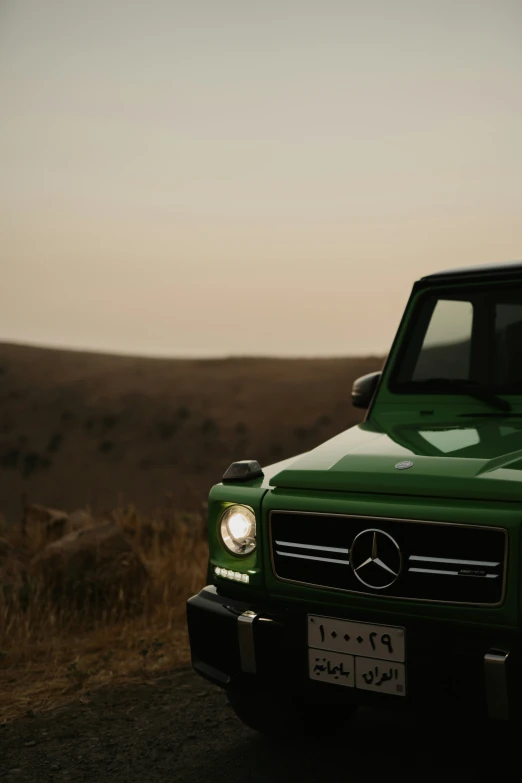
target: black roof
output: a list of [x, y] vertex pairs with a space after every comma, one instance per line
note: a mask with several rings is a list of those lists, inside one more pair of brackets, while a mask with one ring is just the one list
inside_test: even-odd
[[417, 282], [435, 282], [447, 280], [451, 282], [457, 279], [475, 279], [480, 280], [484, 279], [522, 275], [522, 260], [508, 263], [502, 263], [480, 266], [460, 268], [438, 272], [423, 277]]

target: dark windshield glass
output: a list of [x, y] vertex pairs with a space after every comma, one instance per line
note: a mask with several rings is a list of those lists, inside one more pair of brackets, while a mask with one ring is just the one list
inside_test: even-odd
[[422, 297], [410, 320], [410, 327], [394, 369], [391, 385], [393, 390], [429, 392], [432, 381], [434, 390], [440, 391], [446, 381], [448, 393], [455, 393], [457, 380], [470, 384], [479, 384], [498, 393], [522, 393], [522, 286], [514, 285], [508, 287], [495, 287], [467, 290], [465, 294], [447, 291]]

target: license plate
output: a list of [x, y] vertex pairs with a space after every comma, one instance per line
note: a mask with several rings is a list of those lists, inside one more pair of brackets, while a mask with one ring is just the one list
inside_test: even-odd
[[370, 624], [308, 614], [309, 679], [378, 692], [406, 696], [405, 633], [404, 628]]

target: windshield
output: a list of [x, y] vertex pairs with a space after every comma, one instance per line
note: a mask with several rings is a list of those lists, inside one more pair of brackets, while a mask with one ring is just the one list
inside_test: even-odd
[[511, 285], [469, 288], [465, 291], [449, 290], [426, 294], [421, 297], [409, 320], [409, 328], [394, 367], [390, 385], [391, 391], [404, 392], [465, 393], [465, 388], [479, 385], [496, 393], [522, 394], [522, 286], [518, 284]]

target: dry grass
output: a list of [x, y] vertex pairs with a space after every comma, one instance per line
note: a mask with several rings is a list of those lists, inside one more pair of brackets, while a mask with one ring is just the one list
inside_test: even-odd
[[[153, 673], [189, 663], [188, 641], [185, 629], [185, 601], [205, 583], [208, 552], [201, 519], [173, 514], [161, 516], [153, 520], [144, 518], [130, 508], [116, 510], [112, 516], [132, 539], [148, 570], [148, 578], [142, 592], [139, 611], [126, 605], [125, 596], [120, 595], [116, 604], [96, 609], [73, 609], [66, 595], [61, 602], [51, 598], [39, 584], [29, 581], [21, 575], [15, 589], [0, 599], [0, 722], [6, 722], [20, 715], [49, 709], [105, 684], [147, 679]], [[22, 541], [15, 530], [8, 537], [26, 560], [42, 545], [37, 534]]]

